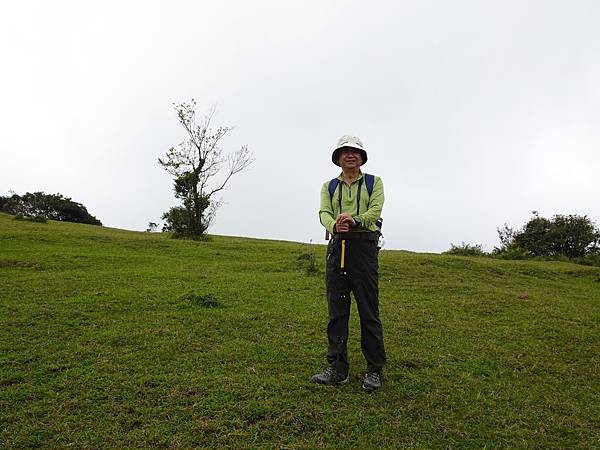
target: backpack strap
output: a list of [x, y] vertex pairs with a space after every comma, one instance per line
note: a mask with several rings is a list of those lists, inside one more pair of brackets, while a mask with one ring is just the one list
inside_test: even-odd
[[[365, 185], [367, 189], [369, 196], [373, 195], [372, 194], [375, 180], [375, 176], [370, 174], [365, 173], [364, 176]], [[329, 194], [331, 200], [337, 188], [340, 180], [337, 178], [333, 178], [335, 179], [330, 180], [328, 187]]]
[[[373, 190], [375, 179], [374, 175], [364, 173], [365, 184], [370, 197], [371, 195]], [[378, 230], [379, 235], [382, 235], [381, 231], [383, 223], [383, 217], [379, 217], [376, 222], [376, 226]]]
[[330, 180], [328, 188], [330, 199], [332, 199], [336, 189], [340, 180], [337, 178], [333, 178], [335, 179]]
[[341, 212], [342, 208], [342, 184], [338, 181], [341, 181], [337, 178], [335, 178], [329, 181], [328, 189], [330, 197], [330, 201], [332, 201], [334, 193], [338, 186], [340, 191], [338, 201], [339, 199], [339, 209]]
[[373, 190], [375, 179], [374, 175], [364, 173], [365, 184], [370, 197], [371, 195]]

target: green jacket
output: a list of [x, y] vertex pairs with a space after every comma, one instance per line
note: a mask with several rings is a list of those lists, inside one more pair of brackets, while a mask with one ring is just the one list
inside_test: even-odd
[[[382, 179], [376, 176], [375, 177], [372, 194], [369, 196], [363, 177], [363, 173], [361, 171], [358, 178], [349, 187], [343, 180], [343, 173], [337, 177], [340, 181], [332, 198], [330, 200], [329, 188], [329, 180], [324, 183], [321, 190], [321, 194], [319, 215], [321, 224], [326, 228], [326, 230], [333, 234], [333, 229], [336, 219], [342, 212], [346, 212], [355, 217], [357, 216], [357, 196], [359, 183], [361, 187], [359, 216], [361, 223], [361, 227], [353, 229], [352, 232], [361, 231], [377, 231], [376, 222], [381, 216], [384, 200], [384, 191]], [[339, 201], [340, 185], [342, 189], [342, 194], [341, 211]]]

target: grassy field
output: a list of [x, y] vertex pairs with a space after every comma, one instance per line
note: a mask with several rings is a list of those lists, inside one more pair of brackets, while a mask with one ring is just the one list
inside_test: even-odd
[[[315, 252], [319, 269], [323, 271], [324, 246], [216, 236], [207, 242], [177, 241], [162, 235], [64, 223], [31, 223], [0, 214], [0, 447], [136, 448], [140, 447], [291, 448], [600, 448], [600, 269], [564, 263], [512, 261], [384, 251], [380, 255], [381, 311], [389, 362], [382, 391], [369, 395], [360, 388], [364, 365], [360, 349], [356, 308], [352, 311], [350, 344], [351, 383], [340, 388], [309, 384], [309, 376], [325, 367], [326, 335], [326, 300], [322, 275], [307, 275], [304, 254]], [[220, 301], [221, 306], [205, 308], [189, 294]]]

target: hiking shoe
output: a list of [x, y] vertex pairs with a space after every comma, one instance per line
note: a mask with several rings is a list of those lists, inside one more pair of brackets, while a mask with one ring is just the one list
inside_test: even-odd
[[311, 377], [311, 382], [319, 384], [334, 385], [345, 384], [349, 382], [349, 376], [347, 375], [340, 374], [332, 367], [327, 367], [323, 372], [315, 375]]
[[367, 372], [365, 375], [362, 387], [367, 391], [372, 392], [382, 387], [382, 376], [380, 372]]

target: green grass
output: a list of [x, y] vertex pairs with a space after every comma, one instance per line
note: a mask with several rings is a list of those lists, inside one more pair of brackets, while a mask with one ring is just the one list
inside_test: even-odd
[[323, 270], [324, 246], [216, 236], [206, 242], [172, 240], [160, 235], [65, 223], [16, 221], [0, 213], [0, 447], [136, 448], [140, 447], [287, 448], [600, 448], [600, 269], [559, 262], [505, 261], [486, 258], [385, 251], [380, 256], [381, 311], [389, 362], [382, 391], [370, 395], [360, 388], [364, 364], [360, 350], [357, 314], [353, 306], [350, 343], [351, 383], [343, 387], [312, 386], [307, 379], [326, 364], [326, 304], [323, 278], [308, 274], [304, 254], [316, 252], [318, 270]]

